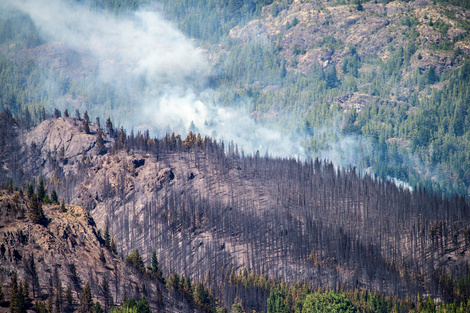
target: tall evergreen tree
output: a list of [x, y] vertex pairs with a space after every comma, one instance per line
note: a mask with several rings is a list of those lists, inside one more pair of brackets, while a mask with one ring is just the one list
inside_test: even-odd
[[14, 274], [11, 278], [10, 283], [10, 313], [21, 313], [20, 310], [21, 308], [19, 291], [18, 280], [18, 276], [16, 270]]
[[151, 276], [153, 276], [155, 278], [161, 279], [162, 277], [162, 272], [159, 266], [159, 264], [157, 256], [156, 251], [153, 251], [151, 259]]
[[105, 275], [102, 280], [101, 284], [100, 285], [100, 291], [102, 296], [104, 300], [104, 309], [105, 313], [109, 312], [109, 310], [111, 310], [114, 305], [112, 296], [109, 284], [109, 281], [106, 275]]
[[28, 258], [24, 258], [24, 268], [27, 275], [29, 276], [32, 286], [33, 298], [34, 296], [35, 299], [38, 294], [39, 290], [39, 279], [36, 267], [33, 253], [31, 253]]
[[65, 293], [65, 304], [64, 311], [67, 313], [69, 313], [73, 311], [73, 299], [72, 290], [70, 285], [68, 285], [66, 290]]
[[80, 298], [80, 305], [79, 303], [78, 313], [92, 313], [93, 304], [91, 292], [91, 288], [89, 282], [87, 282], [81, 293]]
[[53, 297], [54, 297], [53, 292], [53, 279], [51, 274], [49, 281], [48, 292], [48, 297], [46, 303], [46, 307], [48, 312], [51, 313], [53, 312], [53, 302], [54, 304]]
[[103, 133], [101, 128], [99, 128], [97, 132], [96, 139], [96, 152], [97, 150], [98, 154], [102, 154], [106, 153], [106, 148], [104, 144]]
[[29, 217], [34, 223], [39, 224], [43, 224], [45, 221], [45, 217], [44, 212], [42, 208], [42, 204], [37, 194], [33, 194], [30, 200], [29, 205], [28, 215]]
[[46, 195], [46, 193], [44, 183], [44, 178], [41, 176], [40, 176], [38, 184], [37, 192], [38, 198], [40, 202], [43, 202]]
[[63, 304], [63, 297], [62, 282], [59, 280], [56, 292], [55, 303], [54, 309], [54, 313], [60, 313], [62, 312]]
[[111, 245], [109, 230], [108, 225], [106, 225], [104, 234], [105, 246], [109, 249]]
[[83, 119], [83, 131], [87, 134], [91, 133], [90, 132], [89, 122], [85, 119]]
[[56, 190], [54, 189], [51, 194], [51, 200], [53, 204], [59, 204], [58, 197]]

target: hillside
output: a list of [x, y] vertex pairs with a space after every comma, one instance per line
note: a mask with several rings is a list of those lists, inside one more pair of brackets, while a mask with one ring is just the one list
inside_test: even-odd
[[[99, 300], [106, 311], [110, 310], [109, 303], [120, 305], [125, 297], [139, 299], [143, 296], [147, 298], [150, 306], [154, 311], [167, 310], [174, 312], [196, 312], [200, 311], [187, 298], [167, 287], [160, 281], [156, 281], [140, 273], [134, 268], [129, 266], [117, 255], [112, 253], [105, 245], [104, 232], [97, 228], [93, 219], [84, 208], [73, 205], [65, 205], [65, 213], [59, 205], [44, 205], [43, 210], [47, 220], [42, 224], [35, 223], [30, 219], [31, 199], [17, 191], [0, 190], [0, 230], [1, 262], [0, 280], [3, 292], [8, 295], [10, 291], [10, 278], [17, 271], [19, 281], [27, 279], [33, 304], [37, 300], [43, 300], [45, 304], [50, 296], [55, 304], [59, 287], [64, 298], [61, 310], [75, 311], [81, 302], [79, 296], [84, 286], [89, 282], [94, 302]], [[71, 288], [72, 302], [68, 304], [65, 299], [66, 288]]]
[[[468, 221], [470, 217], [469, 206], [462, 197], [445, 198], [422, 190], [412, 191], [372, 177], [359, 175], [355, 169], [335, 169], [332, 164], [317, 161], [304, 162], [292, 159], [271, 159], [257, 155], [241, 156], [234, 145], [226, 147], [208, 138], [169, 136], [161, 140], [145, 138], [145, 134], [126, 135], [123, 130], [102, 132], [107, 152], [99, 153], [95, 150], [97, 134], [85, 134], [77, 118], [60, 118], [47, 120], [18, 138], [22, 145], [19, 160], [21, 167], [9, 174], [24, 181], [39, 174], [45, 177], [49, 192], [53, 189], [68, 202], [84, 206], [96, 222], [99, 229], [109, 228], [110, 233], [115, 237], [119, 254], [124, 257], [135, 249], [140, 251], [144, 261], [148, 264], [153, 250], [157, 252], [163, 272], [167, 275], [174, 273], [206, 283], [227, 306], [233, 303], [235, 295], [225, 291], [233, 274], [244, 269], [289, 282], [307, 281], [315, 288], [328, 285], [333, 288], [361, 288], [403, 298], [407, 295], [428, 294], [446, 299], [454, 297], [444, 282], [465, 277], [469, 253]], [[246, 297], [247, 305], [257, 311], [265, 310], [266, 293], [261, 299]], [[96, 125], [90, 124], [91, 132], [97, 131]]]
[[[33, 294], [49, 308], [27, 307], [39, 313], [62, 313], [51, 306], [49, 280], [73, 288], [72, 308], [77, 311], [85, 282], [90, 282], [93, 301], [100, 301], [107, 313], [111, 296], [121, 313], [134, 312], [125, 299], [146, 296], [153, 312], [239, 312], [300, 313], [316, 311], [383, 312], [463, 312], [470, 308], [470, 191], [470, 6], [467, 0], [362, 1], [334, 0], [25, 0], [0, 2], [0, 189], [0, 224], [0, 283], [9, 301], [10, 282], [16, 269], [20, 279], [35, 283]], [[29, 213], [42, 201], [46, 218]], [[13, 313], [26, 313], [0, 298], [0, 311], [9, 305]], [[35, 260], [39, 275], [37, 284], [28, 266]], [[161, 272], [151, 268], [157, 259]]]
[[[51, 10], [61, 5], [63, 13], [81, 12], [74, 22], [52, 29], [26, 5], [8, 7], [9, 17], [2, 19], [1, 33], [2, 103], [27, 127], [46, 118], [43, 108], [87, 112], [92, 116], [111, 116], [116, 123], [125, 127], [151, 131], [151, 135], [164, 136], [166, 132], [187, 133], [192, 121], [200, 132], [218, 139], [238, 140], [251, 152], [272, 152], [284, 142], [269, 145], [270, 133], [291, 142], [290, 149], [309, 157], [327, 158], [344, 167], [353, 166], [383, 178], [395, 178], [410, 185], [452, 194], [468, 195], [470, 171], [467, 160], [469, 128], [468, 101], [469, 10], [462, 1], [459, 7], [446, 1], [381, 1], [371, 2], [321, 1], [161, 1], [150, 3], [146, 1], [120, 1], [119, 5], [108, 1], [94, 1], [89, 11], [83, 4], [71, 8], [56, 0]], [[72, 27], [89, 19], [101, 20], [110, 12], [118, 17], [106, 17], [100, 28], [82, 30]], [[249, 120], [249, 127], [228, 124], [230, 113], [229, 109], [238, 112], [240, 122]], [[140, 4], [151, 15], [158, 28], [139, 14], [130, 17]], [[124, 29], [125, 24], [133, 30], [139, 36], [131, 37]], [[174, 24], [161, 20], [160, 12]], [[82, 43], [72, 42], [76, 34]], [[155, 29], [167, 30], [156, 35]], [[83, 38], [100, 38], [90, 42]], [[164, 64], [172, 64], [174, 72]], [[183, 39], [180, 30], [188, 37]]]

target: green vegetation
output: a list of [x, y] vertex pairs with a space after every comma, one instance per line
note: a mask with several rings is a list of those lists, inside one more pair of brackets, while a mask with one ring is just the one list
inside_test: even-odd
[[[359, 56], [354, 46], [348, 46], [332, 33], [326, 35], [310, 47], [295, 43], [291, 55], [282, 49], [281, 38], [291, 29], [301, 27], [304, 23], [295, 16], [288, 20], [289, 25], [277, 38], [242, 41], [231, 37], [228, 32], [236, 26], [243, 26], [255, 18], [265, 18], [267, 13], [276, 17], [293, 3], [286, 0], [227, 1], [223, 0], [159, 0], [164, 15], [175, 22], [187, 36], [197, 39], [197, 43], [220, 57], [214, 61], [214, 70], [210, 82], [219, 92], [217, 101], [225, 105], [235, 106], [246, 105], [251, 112], [255, 112], [259, 122], [278, 126], [301, 140], [309, 156], [314, 157], [331, 150], [338, 156], [337, 163], [372, 169], [380, 178], [395, 177], [414, 186], [421, 186], [431, 190], [468, 195], [470, 186], [469, 150], [470, 126], [468, 119], [468, 63], [462, 62], [464, 54], [455, 44], [468, 37], [465, 32], [452, 38], [447, 38], [451, 25], [442, 19], [427, 19], [424, 25], [443, 35], [445, 39], [424, 44], [420, 43], [419, 18], [408, 11], [388, 27], [388, 58], [380, 58], [373, 54]], [[115, 119], [122, 122], [136, 104], [129, 90], [113, 88], [110, 84], [99, 82], [97, 73], [71, 77], [51, 68], [41, 68], [31, 60], [13, 60], [2, 54], [0, 58], [0, 96], [3, 106], [8, 108], [27, 129], [46, 118], [46, 110], [65, 109], [70, 98], [86, 104], [90, 116], [114, 114]], [[10, 53], [42, 44], [35, 26], [27, 16], [14, 12], [0, 20], [0, 41]], [[458, 65], [449, 71], [439, 71], [432, 65], [410, 68], [412, 63], [434, 52], [454, 51]], [[300, 70], [299, 60], [312, 50], [347, 51], [337, 64], [329, 64], [325, 67], [317, 63], [309, 64], [308, 71]], [[149, 0], [94, 0], [89, 6], [121, 14], [148, 5]], [[469, 22], [457, 16], [454, 9], [446, 7], [443, 12], [446, 17], [455, 20], [457, 26], [469, 31]], [[359, 108], [342, 107], [339, 100], [356, 94], [364, 99]], [[336, 5], [352, 5], [361, 15], [368, 16], [361, 1], [343, 2]], [[351, 151], [344, 150], [343, 140], [353, 140], [357, 159], [350, 159]], [[332, 15], [322, 8], [317, 11], [326, 14], [324, 25], [335, 23]], [[406, 42], [395, 43], [392, 38], [398, 30], [404, 34]], [[467, 2], [442, 0], [441, 2], [468, 8]], [[98, 151], [103, 154], [106, 150], [98, 133]], [[276, 120], [264, 118], [268, 112], [276, 112]], [[131, 92], [141, 93], [144, 86], [135, 85]], [[44, 79], [55, 82], [44, 89]], [[83, 126], [89, 132], [86, 119]], [[54, 116], [62, 116], [58, 110]]]
[[150, 313], [152, 312], [147, 301], [145, 297], [143, 297], [138, 301], [137, 301], [133, 298], [131, 298], [125, 301], [122, 305], [120, 309], [113, 309], [109, 312], [114, 313]]
[[[297, 130], [308, 152], [313, 156], [339, 145], [345, 138], [354, 138], [359, 160], [351, 165], [361, 168], [370, 168], [382, 178], [395, 177], [410, 184], [449, 194], [457, 193], [467, 195], [470, 186], [467, 148], [470, 128], [467, 119], [468, 103], [465, 99], [468, 92], [466, 73], [469, 65], [465, 63], [449, 72], [437, 72], [433, 65], [410, 71], [410, 65], [414, 60], [423, 58], [416, 41], [418, 20], [410, 14], [404, 14], [398, 25], [404, 27], [407, 43], [390, 44], [388, 48], [390, 55], [384, 60], [373, 55], [359, 57], [354, 47], [349, 47], [350, 52], [338, 65], [341, 70], [340, 74], [335, 66], [322, 67], [314, 64], [304, 73], [294, 70], [298, 65], [298, 57], [304, 55], [310, 48], [293, 45], [293, 58], [286, 60], [278, 43], [255, 39], [242, 43], [227, 36], [217, 35], [216, 39], [231, 51], [217, 62], [216, 72], [224, 74], [219, 77], [220, 102], [236, 106], [241, 102], [250, 102], [250, 110], [260, 112], [279, 112], [277, 122], [269, 121], [258, 118], [261, 122], [282, 125], [287, 130]], [[205, 2], [187, 4], [183, 1], [172, 1], [172, 6], [165, 2], [165, 12], [169, 18], [180, 21], [182, 16], [171, 9], [177, 7], [180, 12], [192, 12], [200, 17], [197, 12], [217, 12], [223, 16], [225, 11], [218, 11]], [[366, 96], [365, 106], [355, 111], [340, 109], [336, 99], [353, 95], [360, 94]], [[324, 36], [313, 48], [336, 50], [344, 48], [344, 44], [332, 34]], [[430, 43], [428, 49], [445, 51], [454, 49], [454, 43], [464, 37]], [[436, 31], [446, 36], [451, 25], [438, 18], [429, 25]], [[180, 28], [188, 35], [202, 40], [202, 44], [211, 44], [216, 38], [197, 34], [180, 24]], [[278, 13], [278, 8], [287, 8], [285, 1], [276, 1], [270, 8]], [[351, 160], [341, 158], [335, 161], [348, 165]], [[240, 19], [239, 25], [251, 18], [249, 14]], [[227, 33], [225, 25], [217, 28], [223, 34]], [[349, 155], [349, 151], [337, 151], [343, 157]], [[197, 19], [192, 17], [191, 22], [197, 24]], [[362, 10], [361, 1], [356, 4]], [[436, 88], [439, 83], [445, 86]], [[198, 29], [195, 25], [189, 29]]]

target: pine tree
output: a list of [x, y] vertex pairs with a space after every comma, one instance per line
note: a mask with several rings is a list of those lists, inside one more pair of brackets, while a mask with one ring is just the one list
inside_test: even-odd
[[54, 312], [53, 311], [53, 299], [54, 295], [53, 294], [53, 279], [51, 274], [49, 281], [48, 296], [46, 304], [47, 311], [50, 313]]
[[62, 212], [66, 212], [67, 210], [65, 206], [64, 198], [63, 200], [62, 198], [61, 206], [61, 210]]
[[24, 312], [26, 312], [26, 307], [30, 306], [32, 300], [31, 299], [29, 293], [29, 285], [27, 280], [23, 280], [22, 287], [22, 298], [23, 302]]
[[83, 119], [87, 121], [87, 122], [91, 122], [90, 121], [87, 111], [85, 111], [83, 115]]
[[110, 250], [112, 253], [117, 254], [117, 250], [114, 238], [112, 238], [111, 243]]
[[37, 191], [37, 195], [40, 202], [43, 202], [46, 195], [46, 193], [44, 185], [44, 178], [41, 176], [39, 179]]
[[111, 245], [110, 238], [109, 229], [107, 224], [105, 230], [104, 234], [105, 246], [109, 249]]
[[194, 134], [198, 133], [198, 129], [195, 124], [194, 121], [191, 121], [191, 122], [188, 128], [188, 133], [191, 132]]
[[55, 302], [54, 313], [58, 313], [62, 312], [63, 302], [63, 297], [62, 284], [60, 280], [59, 281], [56, 292]]
[[109, 283], [107, 276], [104, 276], [102, 281], [100, 285], [100, 290], [104, 300], [104, 309], [105, 313], [107, 313], [114, 305], [112, 296], [110, 288]]
[[43, 224], [45, 221], [45, 216], [42, 208], [42, 204], [40, 200], [39, 199], [38, 195], [34, 194], [33, 194], [30, 200], [29, 205], [28, 215], [31, 220], [35, 223], [38, 224]]
[[78, 309], [78, 313], [92, 313], [93, 303], [91, 294], [91, 290], [89, 282], [87, 282], [81, 293], [80, 298], [80, 304]]
[[64, 311], [68, 313], [73, 311], [73, 299], [72, 290], [70, 285], [68, 285], [65, 294], [65, 301], [66, 299]]
[[18, 312], [21, 313], [26, 313], [25, 298], [25, 293], [24, 286], [20, 281], [18, 284], [17, 299], [16, 303], [17, 303]]
[[108, 120], [107, 118], [105, 125], [108, 130], [109, 133], [112, 137], [113, 133], [112, 135], [113, 131], [113, 125], [111, 120], [108, 116]]
[[53, 204], [59, 204], [58, 200], [58, 196], [56, 190], [54, 189], [51, 194], [51, 200]]
[[39, 291], [39, 280], [37, 271], [34, 258], [34, 253], [30, 254], [29, 258], [24, 258], [24, 268], [26, 273], [29, 277], [31, 281], [32, 285], [33, 298], [34, 297], [35, 298]]
[[97, 302], [93, 305], [92, 310], [93, 313], [104, 313], [103, 308], [102, 310], [101, 303], [99, 301], [95, 301]]
[[67, 118], [69, 117], [69, 113], [67, 109], [65, 109], [64, 112], [64, 117], [68, 117]]
[[157, 256], [156, 251], [153, 251], [151, 259], [151, 276], [155, 278], [160, 279], [162, 278], [162, 272], [159, 266], [159, 264]]
[[85, 119], [83, 121], [83, 129], [86, 134], [89, 134], [90, 132], [89, 122]]
[[101, 128], [99, 128], [97, 132], [96, 139], [96, 149], [97, 153], [101, 155], [106, 153], [106, 146], [105, 148], [103, 136]]
[[18, 277], [16, 270], [14, 274], [11, 278], [10, 283], [10, 313], [21, 313], [20, 310], [20, 298], [19, 294]]
[[32, 195], [33, 197], [34, 192], [35, 192], [33, 183], [29, 183], [28, 185], [27, 192], [29, 198], [31, 199]]
[[134, 249], [126, 258], [126, 262], [128, 265], [133, 267], [137, 269], [139, 272], [144, 273], [145, 273], [145, 266], [138, 250], [139, 249]]

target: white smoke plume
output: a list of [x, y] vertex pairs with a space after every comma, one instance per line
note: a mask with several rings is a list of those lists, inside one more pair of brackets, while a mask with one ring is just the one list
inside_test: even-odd
[[134, 116], [127, 117], [127, 128], [144, 124], [156, 129], [174, 130], [185, 133], [192, 120], [202, 134], [237, 143], [246, 153], [253, 153], [258, 150], [262, 153], [268, 152], [274, 156], [304, 156], [303, 149], [278, 131], [260, 126], [245, 110], [228, 108], [219, 103], [214, 103], [214, 91], [204, 88], [207, 77], [211, 72], [211, 68], [203, 52], [199, 49], [175, 27], [154, 10], [139, 11], [130, 16], [117, 16], [100, 11], [94, 11], [85, 6], [71, 3], [64, 0], [6, 0], [7, 4], [29, 15], [46, 40], [54, 42], [63, 42], [67, 47], [89, 56], [98, 63], [99, 79], [118, 88], [133, 88], [140, 85], [139, 94], [132, 95], [138, 104]]

